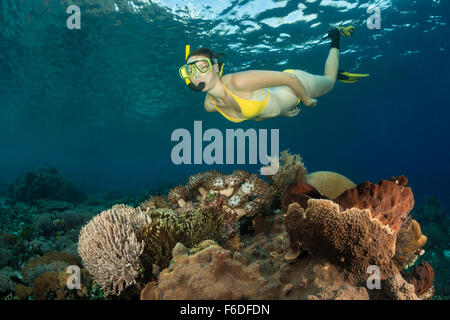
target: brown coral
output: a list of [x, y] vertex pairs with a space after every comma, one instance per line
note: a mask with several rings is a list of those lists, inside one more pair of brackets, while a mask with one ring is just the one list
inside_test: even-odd
[[418, 222], [408, 217], [400, 229], [397, 236], [396, 251], [394, 258], [395, 263], [400, 267], [405, 269], [413, 265], [417, 259], [419, 255], [423, 254], [423, 250], [421, 249], [425, 244], [428, 238], [424, 235], [422, 235], [420, 226]]
[[307, 172], [303, 162], [301, 156], [297, 154], [290, 154], [288, 149], [281, 152], [279, 162], [279, 169], [275, 175], [268, 175], [266, 176], [269, 181], [274, 189], [274, 199], [280, 199], [286, 187], [290, 184], [295, 181], [302, 182]]
[[54, 251], [45, 253], [43, 256], [38, 256], [33, 258], [29, 260], [22, 270], [22, 277], [27, 278], [29, 272], [37, 267], [44, 265], [48, 265], [52, 263], [60, 261], [60, 262], [64, 262], [70, 265], [80, 265], [80, 259], [76, 256], [72, 254], [65, 252], [59, 252]]
[[[365, 209], [369, 209], [373, 217], [375, 217], [384, 224], [390, 225], [393, 231], [398, 231], [407, 214], [411, 211], [414, 205], [414, 198], [411, 189], [395, 182], [386, 180], [382, 180], [376, 184], [368, 182], [363, 182], [356, 187], [346, 191], [334, 200], [334, 201], [340, 205], [342, 209], [354, 208]], [[397, 182], [405, 183], [405, 180], [398, 178]]]
[[186, 254], [186, 250], [180, 250], [185, 254], [174, 256], [171, 268], [163, 270], [160, 274], [157, 287], [154, 283], [147, 286], [141, 296], [145, 298], [167, 299], [171, 300], [186, 299], [194, 300], [215, 299], [221, 300], [240, 299], [253, 299], [270, 298], [271, 294], [270, 289], [264, 286], [268, 282], [260, 275], [258, 264], [246, 265], [246, 261], [241, 257], [232, 257], [230, 251], [214, 246], [202, 250], [193, 255], [189, 256]]
[[307, 207], [307, 201], [312, 198], [325, 198], [315, 187], [307, 183], [302, 182], [294, 181], [286, 187], [281, 199], [281, 207], [283, 212], [286, 213], [288, 209], [288, 207], [291, 203], [296, 202], [302, 207], [306, 209]]
[[285, 220], [286, 228], [290, 236], [291, 243], [300, 242], [302, 247], [314, 255], [326, 257], [333, 263], [342, 266], [348, 270], [360, 281], [364, 281], [367, 277], [367, 267], [371, 265], [379, 265], [383, 279], [398, 271], [391, 261], [395, 251], [395, 234], [389, 226], [385, 226], [377, 219], [371, 217], [370, 211], [353, 208], [340, 212], [338, 205], [331, 201], [327, 200], [310, 199], [306, 210], [302, 208], [296, 203], [290, 204]]

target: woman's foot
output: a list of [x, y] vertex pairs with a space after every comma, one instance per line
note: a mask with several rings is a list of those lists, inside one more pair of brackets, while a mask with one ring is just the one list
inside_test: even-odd
[[332, 42], [331, 43], [331, 48], [335, 48], [340, 49], [340, 37], [341, 35], [347, 37], [353, 34], [353, 33], [355, 29], [352, 25], [348, 25], [350, 26], [339, 27], [331, 29], [328, 31], [328, 35], [324, 38], [330, 38]]

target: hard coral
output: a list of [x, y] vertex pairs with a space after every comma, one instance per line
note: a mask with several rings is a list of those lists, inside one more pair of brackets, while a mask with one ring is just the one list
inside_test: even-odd
[[219, 242], [223, 242], [225, 231], [223, 222], [220, 213], [212, 208], [201, 207], [191, 211], [182, 213], [168, 209], [156, 209], [149, 212], [148, 215], [153, 221], [138, 230], [137, 235], [138, 241], [144, 242], [144, 249], [142, 257], [143, 265], [148, 266], [155, 264], [161, 268], [165, 268], [169, 265], [171, 258], [172, 250], [178, 241], [190, 247], [192, 247], [207, 239], [212, 239]]
[[354, 208], [365, 209], [369, 209], [373, 217], [375, 217], [384, 224], [389, 225], [393, 231], [398, 231], [407, 214], [411, 211], [414, 205], [414, 199], [411, 188], [403, 186], [408, 180], [403, 176], [398, 178], [394, 181], [382, 180], [376, 184], [365, 182], [352, 189], [346, 191], [333, 201], [338, 203], [342, 209]]
[[136, 232], [142, 227], [151, 222], [151, 218], [142, 210], [123, 205], [115, 205], [111, 209], [104, 211], [95, 217], [86, 225], [81, 229], [78, 246], [78, 251], [87, 270], [91, 273], [94, 278], [95, 282], [99, 284], [106, 295], [119, 295], [127, 287], [135, 283], [138, 276], [141, 265], [139, 258], [143, 251], [144, 247], [144, 243], [136, 238]]
[[196, 202], [202, 204], [206, 204], [219, 196], [223, 199], [223, 211], [235, 213], [238, 219], [242, 216], [253, 216], [262, 213], [268, 205], [271, 199], [272, 193], [272, 189], [261, 179], [255, 174], [250, 174], [242, 170], [235, 170], [231, 175], [226, 175], [214, 170], [192, 175], [185, 186], [179, 186], [172, 188], [167, 197], [167, 202], [175, 209], [183, 207], [189, 202]]
[[289, 234], [291, 243], [301, 243], [301, 247], [314, 255], [326, 257], [335, 265], [342, 266], [351, 273], [358, 280], [362, 282], [367, 279], [367, 266], [374, 265], [379, 266], [383, 279], [399, 271], [391, 261], [395, 251], [395, 232], [388, 226], [383, 225], [378, 219], [372, 217], [369, 210], [362, 210], [355, 208], [348, 209], [342, 212], [339, 211], [339, 206], [331, 201], [327, 200], [310, 199], [306, 210], [302, 208], [296, 203], [290, 204], [285, 220], [286, 228]]
[[256, 263], [248, 266], [245, 260], [241, 257], [233, 257], [229, 251], [216, 246], [210, 246], [190, 256], [187, 255], [187, 250], [179, 250], [180, 254], [173, 257], [174, 262], [170, 269], [163, 270], [159, 275], [158, 284], [152, 283], [146, 289], [144, 297], [155, 299], [189, 299], [193, 300], [216, 299], [220, 300], [227, 299], [252, 299], [271, 298], [270, 288], [265, 286], [267, 282], [259, 273], [259, 267]]
[[307, 172], [303, 162], [301, 156], [296, 154], [290, 154], [288, 149], [281, 152], [279, 162], [279, 169], [275, 175], [268, 175], [266, 176], [270, 183], [274, 189], [274, 198], [280, 200], [281, 196], [287, 186], [291, 183], [295, 181], [302, 182]]

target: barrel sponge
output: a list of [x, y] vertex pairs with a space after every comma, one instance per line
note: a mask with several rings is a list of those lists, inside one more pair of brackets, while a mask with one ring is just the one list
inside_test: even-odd
[[298, 243], [311, 254], [328, 258], [333, 264], [341, 266], [350, 272], [357, 281], [364, 282], [367, 278], [367, 266], [376, 265], [380, 267], [381, 274], [384, 279], [398, 270], [391, 260], [395, 252], [396, 233], [387, 225], [383, 225], [377, 218], [372, 218], [370, 211], [366, 209], [351, 208], [344, 211], [339, 211], [339, 205], [329, 200], [317, 199], [308, 199], [308, 207], [305, 211], [297, 202], [290, 205], [285, 219], [285, 225], [290, 236], [291, 242]]
[[338, 173], [329, 171], [315, 171], [317, 172], [308, 173], [305, 177], [304, 182], [309, 184], [313, 186], [323, 195], [330, 199], [333, 199], [337, 197], [347, 190], [356, 187], [356, 184], [349, 179], [342, 175]]

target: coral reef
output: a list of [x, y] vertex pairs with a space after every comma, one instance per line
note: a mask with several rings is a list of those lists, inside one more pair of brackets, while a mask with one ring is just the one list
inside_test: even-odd
[[50, 198], [54, 200], [59, 200], [71, 202], [77, 202], [84, 199], [84, 194], [79, 190], [66, 178], [59, 174], [56, 168], [52, 167], [40, 167], [34, 172], [28, 172], [23, 176], [18, 178], [14, 184], [9, 187], [9, 194], [13, 201], [20, 201], [25, 203], [32, 204], [41, 199]]
[[106, 295], [114, 294], [118, 295], [127, 287], [134, 284], [142, 266], [139, 258], [144, 248], [144, 242], [137, 240], [136, 233], [140, 228], [150, 223], [152, 219], [142, 211], [125, 205], [115, 205], [110, 210], [104, 211], [95, 217], [86, 225], [81, 229], [78, 246], [78, 252], [82, 259], [85, 267], [94, 278], [95, 282], [99, 284]]

